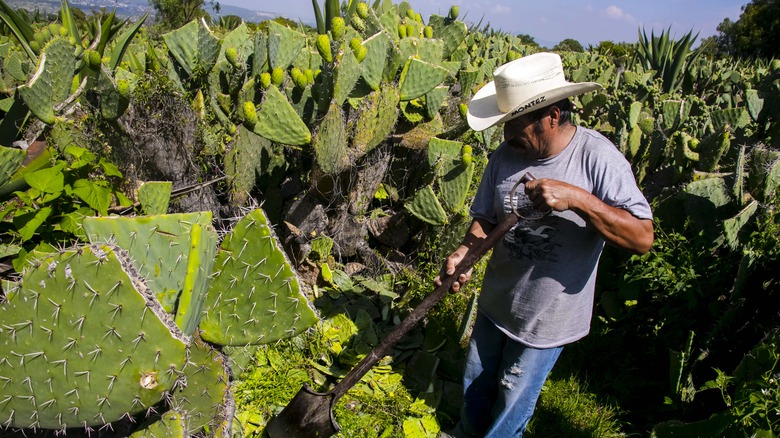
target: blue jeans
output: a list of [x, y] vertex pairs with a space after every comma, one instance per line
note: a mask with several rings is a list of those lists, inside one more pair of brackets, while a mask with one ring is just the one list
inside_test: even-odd
[[471, 337], [464, 378], [464, 402], [461, 409], [461, 418], [452, 435], [459, 438], [474, 437], [498, 438], [521, 437], [533, 413], [537, 399], [545, 381], [561, 352], [563, 347], [544, 349], [536, 349], [525, 346], [509, 338], [502, 332], [486, 317], [480, 313], [477, 317]]

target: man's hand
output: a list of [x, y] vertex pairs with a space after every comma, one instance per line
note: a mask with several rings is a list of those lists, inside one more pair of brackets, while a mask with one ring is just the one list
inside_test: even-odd
[[544, 178], [530, 180], [524, 184], [525, 188], [525, 192], [537, 210], [544, 212], [552, 210], [561, 211], [572, 209], [578, 199], [581, 199], [583, 193], [588, 194], [581, 189], [564, 182], [556, 180]]
[[[447, 258], [443, 267], [438, 276], [434, 279], [434, 283], [437, 287], [442, 285], [442, 280], [454, 274], [456, 268], [465, 256], [468, 250], [467, 246], [461, 246]], [[461, 274], [452, 285], [450, 289], [451, 292], [456, 293], [461, 289], [459, 288], [470, 279], [473, 269], [469, 269], [466, 273]]]

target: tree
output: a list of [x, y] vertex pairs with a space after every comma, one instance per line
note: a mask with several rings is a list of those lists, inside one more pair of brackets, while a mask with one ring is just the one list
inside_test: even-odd
[[772, 58], [780, 55], [780, 47], [777, 43], [780, 39], [780, 0], [752, 0], [741, 8], [742, 12], [738, 20], [734, 22], [727, 18], [717, 26], [719, 34], [716, 39], [720, 51], [736, 57], [755, 58]]
[[[176, 29], [193, 20], [208, 15], [203, 8], [206, 2], [205, 0], [149, 0], [150, 5], [156, 10], [156, 21], [167, 28]], [[219, 3], [214, 0], [208, 0], [209, 5], [218, 13], [220, 9]]]
[[532, 36], [525, 34], [519, 34], [516, 36], [520, 41], [521, 43], [526, 45], [535, 47], [539, 47], [539, 45]]
[[568, 38], [563, 40], [553, 47], [552, 51], [565, 51], [580, 52], [584, 52], [583, 46], [576, 39]]

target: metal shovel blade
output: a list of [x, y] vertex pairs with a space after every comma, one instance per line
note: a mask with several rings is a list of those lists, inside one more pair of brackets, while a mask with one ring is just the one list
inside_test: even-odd
[[305, 383], [302, 388], [281, 412], [268, 423], [266, 430], [271, 438], [324, 438], [332, 436], [341, 430], [333, 416], [333, 406], [336, 396], [331, 393], [318, 393], [312, 389]]

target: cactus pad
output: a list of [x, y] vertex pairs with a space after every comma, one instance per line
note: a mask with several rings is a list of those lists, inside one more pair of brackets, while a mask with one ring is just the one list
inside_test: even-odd
[[215, 273], [210, 285], [207, 302], [200, 326], [201, 334], [205, 341], [222, 345], [241, 345], [267, 343], [297, 335], [317, 321], [317, 317], [302, 293], [298, 279], [284, 253], [280, 248], [263, 212], [258, 209], [245, 216], [226, 237], [221, 246], [215, 265]]
[[283, 93], [282, 93], [275, 87], [271, 87], [266, 90], [265, 98], [257, 114], [257, 123], [254, 127], [254, 132], [274, 142], [291, 145], [301, 145], [308, 144], [311, 140], [311, 134], [308, 128]]
[[178, 380], [186, 357], [185, 346], [187, 339], [178, 329], [143, 283], [126, 256], [115, 246], [93, 245], [40, 258], [32, 269], [25, 273], [16, 293], [9, 294], [0, 311], [0, 379], [3, 383], [3, 394], [0, 398], [0, 416], [9, 427], [31, 427], [63, 430], [68, 427], [100, 426], [144, 411], [159, 402]]
[[448, 71], [442, 67], [413, 58], [411, 58], [403, 68], [400, 79], [400, 92], [401, 100], [411, 100], [424, 95], [440, 84], [448, 76]]
[[11, 179], [21, 165], [26, 156], [26, 152], [20, 149], [6, 147], [4, 146], [0, 146], [0, 186], [1, 186]]
[[322, 171], [329, 174], [336, 174], [341, 172], [347, 168], [350, 164], [350, 159], [347, 149], [347, 142], [344, 118], [340, 105], [333, 103], [331, 104], [327, 113], [320, 124], [316, 135], [313, 141], [314, 150], [317, 162]]
[[405, 204], [405, 208], [416, 217], [427, 223], [438, 226], [443, 225], [447, 223], [447, 217], [446, 213], [436, 197], [432, 187], [428, 185], [419, 190], [415, 194], [412, 199]]
[[207, 279], [213, 262], [216, 243], [216, 232], [212, 229], [210, 212], [140, 217], [101, 217], [85, 218], [82, 224], [91, 242], [114, 242], [129, 253], [139, 272], [147, 281], [150, 289], [163, 305], [167, 312], [176, 314], [176, 322], [185, 333], [192, 334], [197, 324], [208, 285]]

